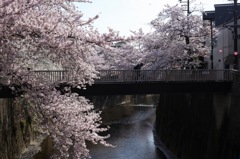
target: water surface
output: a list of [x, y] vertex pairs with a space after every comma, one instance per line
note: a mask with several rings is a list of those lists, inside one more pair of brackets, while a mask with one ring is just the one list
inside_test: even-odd
[[[110, 129], [103, 134], [109, 134], [112, 136], [106, 141], [116, 146], [115, 148], [110, 147], [106, 147], [102, 145], [98, 144], [96, 145], [89, 143], [87, 145], [90, 151], [90, 155], [92, 159], [161, 159], [158, 151], [155, 147], [153, 137], [153, 133], [152, 131], [155, 118], [155, 105], [152, 103], [157, 103], [151, 100], [146, 100], [146, 98], [140, 99], [134, 103], [124, 103], [114, 106], [108, 107], [104, 109], [101, 115], [103, 119], [103, 125], [109, 125]], [[42, 144], [42, 151], [35, 155], [34, 159], [49, 159], [53, 152], [52, 145], [53, 144], [49, 138], [46, 138]]]

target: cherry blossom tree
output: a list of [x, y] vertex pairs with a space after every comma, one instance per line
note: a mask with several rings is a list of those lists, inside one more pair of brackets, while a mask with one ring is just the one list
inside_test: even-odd
[[202, 16], [201, 12], [196, 13], [192, 13], [187, 16], [183, 9], [177, 5], [173, 6], [166, 5], [164, 9], [158, 14], [157, 18], [151, 21], [151, 25], [154, 31], [150, 33], [145, 33], [141, 30], [133, 32], [134, 37], [131, 43], [127, 43], [124, 47], [120, 47], [114, 59], [116, 62], [114, 63], [115, 67], [124, 68], [132, 68], [132, 63], [144, 63], [144, 69], [181, 69], [187, 67], [193, 68], [197, 68], [202, 64], [198, 57], [207, 57], [210, 51], [210, 47], [204, 44], [209, 39], [210, 35], [210, 26], [207, 22], [202, 20]]
[[97, 54], [99, 55], [92, 56], [96, 59], [98, 57], [102, 58], [101, 59], [101, 60], [96, 61], [95, 63], [100, 63], [103, 65], [99, 65], [98, 69], [104, 69], [125, 70], [131, 70], [136, 64], [140, 63], [141, 59], [145, 56], [135, 47], [136, 45], [133, 40], [128, 40], [124, 41], [121, 41], [115, 42], [110, 46], [112, 47], [105, 48], [101, 48]]
[[149, 66], [155, 69], [164, 68], [183, 68], [184, 66], [188, 66], [196, 68], [200, 65], [200, 60], [197, 58], [201, 56], [203, 57], [208, 55], [210, 47], [204, 45], [206, 41], [210, 34], [210, 26], [203, 21], [201, 14], [197, 14], [191, 13], [188, 17], [181, 7], [177, 6], [171, 6], [167, 5], [158, 15], [156, 19], [152, 20], [151, 24], [155, 31], [152, 33], [145, 35], [141, 40], [143, 47], [142, 51], [146, 52], [147, 55], [145, 56], [146, 62]]
[[[65, 94], [61, 94], [56, 88], [60, 82], [73, 87], [84, 88], [87, 84], [91, 85], [97, 77], [97, 73], [90, 57], [96, 46], [107, 46], [113, 39], [118, 39], [117, 35], [114, 31], [110, 30], [108, 34], [101, 35], [93, 28], [92, 23], [98, 16], [91, 18], [87, 20], [83, 20], [83, 13], [76, 8], [76, 3], [85, 3], [90, 2], [87, 0], [0, 0], [0, 75], [1, 83], [6, 85], [12, 89], [13, 93], [21, 93], [21, 98], [25, 98], [32, 102], [32, 107], [27, 108], [33, 115], [37, 116], [37, 120], [41, 125], [43, 130], [48, 133], [55, 143], [55, 148], [59, 152], [54, 158], [67, 158], [71, 153], [74, 158], [87, 158], [89, 155], [85, 141], [87, 140], [96, 143], [100, 143], [107, 146], [113, 146], [106, 143], [105, 139], [110, 136], [101, 136], [97, 133], [108, 130], [100, 127], [101, 121], [100, 112], [93, 111], [93, 105], [85, 98], [71, 93], [70, 87], [65, 87]], [[43, 74], [36, 74], [36, 70], [43, 69], [67, 69], [68, 76], [63, 76], [56, 81], [52, 81]], [[73, 151], [69, 151], [70, 147]]]

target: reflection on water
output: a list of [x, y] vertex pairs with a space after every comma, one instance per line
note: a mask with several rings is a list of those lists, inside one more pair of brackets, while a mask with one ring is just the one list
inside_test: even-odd
[[[140, 103], [137, 102], [133, 104], [125, 104], [107, 108], [103, 110], [101, 115], [103, 119], [103, 124], [112, 127], [106, 132], [112, 136], [106, 141], [116, 146], [115, 148], [107, 147], [103, 146], [99, 144], [96, 145], [89, 143], [87, 145], [90, 151], [91, 158], [94, 159], [160, 159], [157, 151], [154, 145], [152, 130], [152, 126], [155, 119], [155, 101], [149, 101], [145, 100]], [[47, 138], [42, 145], [42, 151], [35, 155], [35, 159], [49, 159], [52, 152], [52, 142]], [[141, 106], [136, 107], [131, 105], [140, 105]]]
[[[154, 145], [152, 130], [152, 125], [154, 121], [155, 115], [155, 109], [152, 107], [114, 107], [106, 110], [103, 114], [103, 118], [106, 124], [110, 124], [111, 128], [108, 132], [112, 135], [107, 141], [112, 144], [117, 146], [114, 148], [105, 147], [101, 145], [97, 145], [89, 144], [90, 150], [90, 154], [93, 159], [105, 159], [103, 158], [110, 159], [156, 159], [160, 158], [158, 155]], [[112, 114], [110, 118], [107, 114]], [[107, 120], [105, 117], [106, 114]]]

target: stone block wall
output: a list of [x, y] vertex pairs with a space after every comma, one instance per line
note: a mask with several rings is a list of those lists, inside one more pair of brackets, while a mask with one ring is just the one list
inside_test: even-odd
[[239, 147], [240, 140], [240, 115], [239, 98], [232, 95], [234, 94], [214, 93], [187, 93], [179, 94], [174, 93], [170, 94], [161, 94], [160, 97], [159, 104], [156, 111], [156, 132], [166, 147], [176, 155], [180, 159], [238, 159], [240, 150]]
[[33, 139], [34, 137], [33, 131], [31, 126], [32, 122], [32, 117], [30, 116], [26, 107], [27, 102], [26, 102], [22, 100], [17, 100], [13, 98], [1, 98], [0, 101], [0, 155], [0, 159], [19, 159], [20, 155]]

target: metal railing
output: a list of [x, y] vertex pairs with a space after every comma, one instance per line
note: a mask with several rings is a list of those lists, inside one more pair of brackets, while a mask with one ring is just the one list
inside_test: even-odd
[[127, 82], [140, 81], [149, 82], [160, 81], [164, 82], [185, 81], [192, 82], [217, 81], [215, 82], [224, 81], [231, 81], [232, 79], [232, 71], [230, 70], [99, 70], [99, 75], [100, 79], [96, 80], [95, 84], [96, 83], [113, 82]]
[[238, 85], [240, 85], [240, 72], [238, 71], [233, 71], [232, 75], [233, 77], [233, 82]]
[[34, 76], [38, 78], [42, 78], [43, 79], [51, 82], [64, 81], [68, 81], [69, 79], [69, 71], [65, 70], [35, 70], [34, 72]]
[[[183, 81], [192, 82], [196, 82], [213, 81], [217, 82], [224, 81], [232, 81], [233, 79], [233, 71], [231, 70], [98, 70], [99, 74], [98, 74], [100, 78], [95, 80], [95, 83], [108, 83], [131, 82], [139, 81], [146, 82], [179, 82]], [[42, 71], [44, 70], [40, 70], [38, 71], [33, 71], [36, 73], [36, 77], [45, 78], [43, 79], [48, 80], [52, 82], [63, 81], [68, 81], [70, 78], [71, 74], [69, 71], [65, 70], [48, 70]]]

